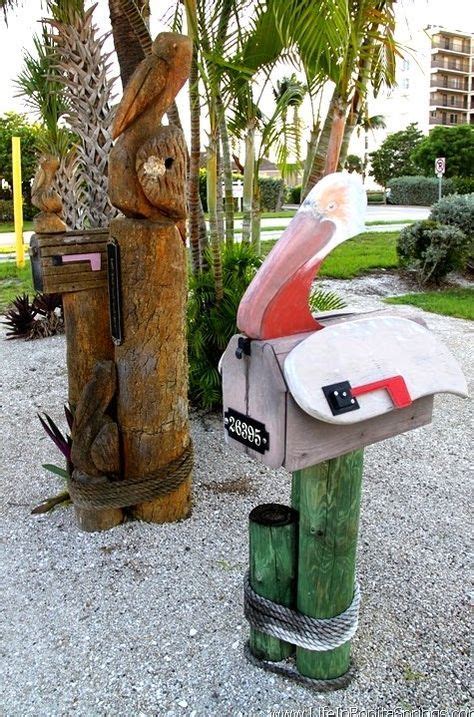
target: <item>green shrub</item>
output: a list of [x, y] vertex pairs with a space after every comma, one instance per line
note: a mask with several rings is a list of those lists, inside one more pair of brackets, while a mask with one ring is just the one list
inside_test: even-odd
[[462, 195], [474, 193], [474, 177], [454, 177], [451, 179], [455, 192], [456, 193]]
[[426, 284], [431, 282], [438, 283], [451, 271], [464, 267], [467, 257], [469, 240], [461, 230], [454, 226], [447, 226], [431, 220], [424, 220], [404, 228], [400, 233], [397, 244], [397, 251], [401, 265], [416, 271], [420, 282]]
[[270, 212], [275, 211], [280, 211], [285, 197], [285, 185], [283, 179], [277, 179], [266, 177], [259, 177], [260, 202], [262, 211]]
[[463, 231], [471, 241], [474, 239], [474, 193], [444, 197], [433, 206], [429, 218], [434, 221], [447, 225], [455, 226]]
[[[390, 191], [388, 194], [388, 203], [398, 205], [412, 205], [429, 206], [438, 200], [439, 193], [439, 183], [437, 177], [411, 176], [404, 176], [391, 179], [387, 182], [387, 187]], [[452, 194], [455, 190], [451, 179], [444, 179], [442, 187], [443, 195]]]
[[[259, 177], [259, 185], [261, 200], [261, 211], [280, 211], [285, 198], [285, 185], [283, 179], [276, 179], [265, 177]], [[202, 205], [205, 212], [207, 212], [207, 196], [206, 177], [207, 175], [205, 167], [199, 170], [199, 189]], [[243, 177], [237, 174], [233, 174], [233, 181], [243, 181]]]
[[13, 200], [4, 199], [0, 199], [0, 223], [8, 223], [13, 222], [14, 218], [13, 211]]
[[383, 191], [378, 191], [371, 190], [367, 191], [367, 198], [368, 204], [375, 204], [384, 203], [385, 199], [385, 196]]
[[[210, 409], [218, 408], [221, 404], [221, 379], [218, 370], [218, 363], [231, 337], [237, 332], [236, 319], [238, 307], [242, 296], [262, 261], [254, 252], [250, 246], [245, 244], [238, 244], [223, 250], [224, 297], [218, 305], [215, 299], [214, 277], [211, 269], [191, 277], [187, 317], [188, 327], [188, 343], [190, 398], [194, 405], [201, 408]], [[212, 259], [210, 255], [207, 259], [212, 266]]]
[[289, 187], [287, 189], [286, 201], [290, 204], [301, 204], [301, 194], [302, 186], [298, 184], [297, 186]]

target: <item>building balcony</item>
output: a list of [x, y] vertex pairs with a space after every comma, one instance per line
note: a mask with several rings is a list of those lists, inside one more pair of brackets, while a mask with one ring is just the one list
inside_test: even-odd
[[433, 117], [429, 116], [429, 125], [457, 126], [467, 123], [467, 117], [461, 116], [457, 116], [456, 120], [450, 118], [449, 116], [445, 117]]
[[430, 107], [438, 107], [460, 109], [467, 112], [467, 101], [463, 101], [457, 99], [430, 97]]
[[468, 63], [458, 63], [451, 61], [447, 59], [443, 59], [436, 56], [432, 58], [431, 67], [434, 68], [440, 68], [446, 71], [451, 71], [464, 74], [469, 74], [469, 67]]
[[440, 88], [449, 89], [461, 93], [467, 93], [469, 90], [467, 82], [458, 82], [455, 80], [448, 79], [448, 77], [442, 77], [432, 76], [430, 83], [431, 87], [436, 88]]
[[450, 52], [458, 54], [466, 55], [470, 55], [470, 43], [460, 41], [441, 37], [442, 38], [433, 38], [432, 47], [442, 49], [443, 51]]

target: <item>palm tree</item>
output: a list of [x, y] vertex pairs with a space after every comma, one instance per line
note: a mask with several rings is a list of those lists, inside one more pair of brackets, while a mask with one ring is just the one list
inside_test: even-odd
[[76, 143], [77, 157], [77, 179], [76, 186], [77, 196], [83, 209], [83, 214], [79, 219], [80, 228], [101, 227], [117, 214], [117, 210], [110, 204], [108, 194], [107, 165], [112, 143], [111, 129], [112, 121], [112, 82], [108, 74], [108, 55], [102, 55], [102, 47], [106, 36], [98, 36], [96, 27], [93, 23], [94, 5], [83, 13], [69, 7], [65, 8], [63, 2], [50, 2], [50, 8], [55, 17], [47, 22], [52, 28], [51, 38], [55, 46], [56, 63], [59, 70], [58, 79], [63, 87], [63, 95], [67, 104], [66, 118], [71, 129], [80, 140]]
[[[307, 193], [323, 174], [336, 170], [347, 120], [355, 123], [370, 83], [376, 95], [383, 83], [389, 85], [394, 82], [394, 72], [396, 48], [394, 40], [394, 0], [349, 0], [347, 4], [326, 0], [316, 4], [311, 0], [286, 0], [284, 4], [274, 1], [273, 9], [285, 43], [295, 45], [309, 83], [318, 85], [327, 80], [333, 80], [334, 88], [327, 115], [314, 148], [309, 148], [313, 157], [303, 194]], [[326, 22], [321, 22], [321, 16], [327, 18]], [[325, 31], [320, 26], [326, 26]]]
[[59, 72], [56, 65], [57, 58], [47, 25], [43, 22], [41, 35], [33, 36], [34, 53], [25, 52], [23, 56], [23, 68], [16, 81], [19, 90], [18, 94], [23, 97], [31, 109], [44, 123], [46, 132], [39, 136], [37, 149], [42, 154], [49, 154], [59, 158], [60, 165], [55, 178], [58, 191], [63, 201], [63, 212], [66, 225], [75, 229], [78, 212], [83, 209], [76, 204], [75, 191], [77, 157], [73, 144], [73, 136], [67, 128], [59, 126], [59, 120], [67, 111], [67, 104], [59, 78]]

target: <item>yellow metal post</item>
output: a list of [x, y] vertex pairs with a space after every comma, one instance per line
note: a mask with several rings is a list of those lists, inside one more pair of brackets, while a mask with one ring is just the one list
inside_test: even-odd
[[13, 180], [14, 225], [15, 227], [16, 253], [16, 263], [18, 268], [24, 268], [25, 262], [23, 240], [23, 217], [22, 194], [21, 159], [21, 152], [20, 137], [13, 136], [12, 139], [12, 158]]

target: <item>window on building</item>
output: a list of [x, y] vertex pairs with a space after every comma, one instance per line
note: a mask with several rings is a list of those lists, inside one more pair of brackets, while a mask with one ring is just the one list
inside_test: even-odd
[[458, 122], [458, 115], [454, 113], [451, 113], [449, 116], [449, 120], [450, 124], [457, 124]]
[[403, 78], [401, 84], [402, 89], [409, 89], [410, 83], [409, 78]]
[[410, 66], [409, 60], [405, 59], [403, 59], [402, 64], [402, 70], [405, 71], [409, 70]]

